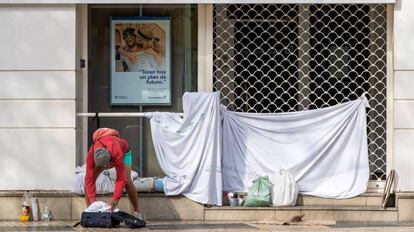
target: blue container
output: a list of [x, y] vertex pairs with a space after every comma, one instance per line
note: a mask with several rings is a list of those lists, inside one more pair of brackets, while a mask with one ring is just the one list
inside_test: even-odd
[[154, 181], [154, 188], [155, 192], [164, 192], [164, 179], [162, 178], [156, 178]]

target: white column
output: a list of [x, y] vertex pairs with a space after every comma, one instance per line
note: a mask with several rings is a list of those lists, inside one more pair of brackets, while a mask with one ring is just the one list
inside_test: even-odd
[[[88, 45], [88, 9], [87, 4], [78, 4], [76, 7], [76, 86], [77, 112], [88, 112]], [[83, 165], [86, 161], [86, 156], [88, 149], [88, 119], [83, 117], [77, 117], [76, 126], [76, 165]], [[85, 62], [85, 67], [80, 67], [80, 61], [82, 58]]]
[[0, 123], [0, 189], [5, 190], [39, 189], [50, 190], [70, 190], [72, 182], [75, 164], [75, 123], [76, 119], [75, 72], [75, 5], [0, 5], [0, 27], [2, 32], [0, 38], [0, 106], [1, 110]]
[[398, 1], [394, 8], [394, 95], [394, 136], [394, 164], [397, 176], [397, 182], [396, 189], [403, 191], [414, 191], [414, 183], [411, 178], [414, 174], [414, 95], [414, 44], [411, 42], [414, 41], [414, 29], [413, 25], [414, 17], [414, 1], [407, 0]]
[[213, 91], [213, 4], [199, 4], [198, 7], [198, 79], [198, 91], [202, 91], [211, 92]]
[[393, 36], [393, 20], [394, 22], [393, 13], [394, 8], [393, 5], [388, 5], [387, 10], [387, 58], [387, 83], [386, 81], [387, 88], [386, 103], [387, 107], [386, 118], [387, 116], [386, 133], [386, 139], [387, 143], [386, 150], [386, 167], [387, 177], [391, 170], [395, 168], [394, 155], [394, 116], [394, 82], [394, 66], [393, 68], [394, 60], [394, 50], [393, 43], [394, 45]]

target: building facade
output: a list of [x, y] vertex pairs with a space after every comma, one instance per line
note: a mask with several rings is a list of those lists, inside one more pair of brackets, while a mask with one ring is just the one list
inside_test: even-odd
[[[380, 191], [390, 170], [395, 168], [397, 176], [396, 191], [414, 192], [414, 184], [410, 179], [414, 158], [409, 151], [414, 150], [414, 124], [410, 118], [414, 113], [414, 45], [409, 44], [414, 37], [414, 28], [410, 25], [414, 3], [408, 0], [387, 0], [365, 1], [361, 0], [301, 1], [252, 1], [242, 4], [224, 1], [151, 1], [83, 1], [38, 1], [0, 0], [0, 26], [2, 33], [0, 47], [1, 114], [0, 119], [1, 157], [0, 168], [5, 178], [0, 179], [0, 190], [70, 190], [75, 167], [84, 163], [91, 135], [97, 127], [114, 127], [129, 140], [134, 154], [134, 169], [146, 176], [161, 176], [162, 172], [157, 163], [152, 145], [148, 120], [130, 113], [158, 111], [182, 112], [181, 97], [185, 91], [220, 91], [222, 104], [235, 111], [271, 113], [307, 110], [330, 106], [366, 95], [369, 101], [368, 118], [368, 140], [370, 167], [370, 191]], [[166, 106], [119, 106], [110, 104], [110, 18], [116, 16], [127, 17], [138, 16], [171, 18], [171, 104]], [[88, 117], [88, 113], [121, 113], [123, 116], [99, 117]]]

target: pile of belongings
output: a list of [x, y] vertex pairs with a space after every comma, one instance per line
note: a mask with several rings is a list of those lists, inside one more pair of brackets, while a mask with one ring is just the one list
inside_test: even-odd
[[[369, 178], [366, 111], [368, 100], [363, 96], [355, 100], [320, 109], [281, 113], [249, 113], [232, 111], [221, 105], [219, 93], [196, 92], [198, 93], [185, 93], [183, 97], [183, 118], [176, 114], [164, 112], [146, 113], [146, 117], [150, 119], [152, 136], [154, 147], [159, 164], [166, 176], [164, 189], [166, 195], [183, 195], [192, 200], [203, 204], [222, 205], [222, 192], [248, 192], [252, 182], [259, 177], [268, 176], [271, 183], [274, 174], [280, 174], [282, 169], [288, 171], [298, 185], [299, 192], [306, 195], [338, 199], [355, 197], [366, 191]], [[274, 189], [275, 205], [292, 203], [292, 200], [286, 201], [279, 197], [285, 193]], [[265, 183], [262, 178], [257, 184], [256, 192], [264, 190], [260, 186]]]
[[245, 203], [244, 201], [244, 206], [251, 207], [281, 206], [294, 206], [296, 202], [299, 188], [292, 175], [287, 171], [282, 169], [280, 172], [273, 175], [269, 177], [265, 176], [260, 177], [253, 181], [253, 183], [250, 188]]
[[[137, 172], [131, 170], [131, 178], [138, 192], [164, 192], [164, 185], [163, 187], [164, 180], [163, 178], [153, 177], [140, 178]], [[99, 175], [96, 181], [96, 192], [99, 194], [106, 194], [113, 193], [114, 191], [116, 179], [116, 172], [115, 168], [110, 168], [112, 169], [105, 170]], [[72, 188], [72, 192], [79, 194], [84, 194], [84, 181], [86, 173], [86, 164], [76, 168], [75, 173], [75, 177]]]
[[109, 228], [118, 227], [122, 222], [126, 226], [130, 228], [136, 228], [145, 227], [146, 222], [142, 219], [121, 211], [118, 209], [111, 210], [111, 206], [104, 202], [100, 201], [96, 201], [89, 206], [81, 215], [81, 221], [74, 226], [76, 226], [80, 224], [84, 227], [101, 228]]

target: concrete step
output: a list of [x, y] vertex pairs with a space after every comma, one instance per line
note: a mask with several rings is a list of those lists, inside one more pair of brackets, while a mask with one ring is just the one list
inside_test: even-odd
[[[380, 207], [381, 205], [382, 194], [378, 193], [365, 193], [353, 198], [345, 199], [331, 199], [305, 195], [299, 194], [297, 199], [296, 206], [363, 206], [372, 207], [370, 206]], [[227, 197], [223, 195], [223, 205], [228, 207], [229, 203]], [[394, 199], [390, 199], [390, 203], [396, 200]], [[395, 206], [395, 202], [389, 206]]]
[[[204, 220], [204, 206], [194, 202], [183, 196], [179, 196], [167, 197], [163, 194], [157, 193], [139, 193], [139, 202], [140, 208], [145, 214], [147, 220]], [[67, 191], [30, 191], [34, 196], [38, 198], [40, 211], [42, 214], [46, 205], [52, 213], [55, 219], [62, 220], [79, 220], [81, 213], [86, 207], [85, 198], [81, 195], [71, 193]], [[0, 220], [17, 220], [21, 210], [22, 199], [23, 191], [0, 191]], [[122, 211], [132, 213], [128, 197], [124, 195], [121, 199], [118, 206]], [[107, 201], [111, 200], [112, 194], [98, 195], [98, 200]]]
[[357, 206], [305, 206], [283, 207], [235, 207], [225, 206], [223, 207], [217, 207], [205, 208], [205, 221], [215, 221], [219, 220], [226, 221], [259, 221], [271, 218], [278, 221], [283, 221], [300, 214], [305, 214], [304, 220], [327, 221], [398, 221], [398, 212], [397, 208], [391, 208], [383, 209], [379, 207]]
[[[300, 196], [298, 201], [303, 205], [292, 207], [265, 207], [261, 208], [237, 207], [231, 207], [227, 206], [210, 208], [194, 202], [183, 196], [168, 197], [163, 194], [157, 193], [139, 193], [139, 202], [141, 210], [144, 212], [148, 220], [196, 220], [203, 221], [218, 220], [253, 221], [262, 220], [271, 217], [275, 217], [279, 220], [284, 220], [290, 217], [301, 213], [305, 213], [306, 220], [326, 220], [349, 221], [369, 221], [376, 220], [391, 221], [404, 220], [406, 221], [414, 219], [413, 202], [414, 196], [410, 195], [404, 196], [404, 204], [399, 203], [398, 208], [388, 208], [385, 210], [378, 207], [380, 195], [364, 194], [356, 198], [341, 200], [324, 199], [306, 196]], [[68, 220], [79, 220], [82, 211], [87, 207], [83, 196], [63, 191], [38, 191], [31, 193], [39, 199], [39, 207], [42, 213], [45, 205], [51, 210], [55, 219]], [[17, 220], [21, 210], [22, 198], [23, 192], [13, 191], [0, 191], [0, 220]], [[130, 204], [126, 195], [120, 200], [119, 207], [122, 211], [131, 212]], [[102, 200], [106, 201], [110, 200], [112, 195], [108, 195], [98, 196], [98, 200]], [[405, 210], [401, 212], [400, 208]]]
[[[354, 206], [379, 207], [381, 206], [382, 194], [378, 193], [366, 193], [359, 196], [353, 198], [345, 199], [331, 199], [305, 195], [299, 194], [296, 205], [301, 206]], [[390, 203], [391, 202], [396, 199], [390, 199]], [[395, 204], [391, 205], [395, 207]]]

